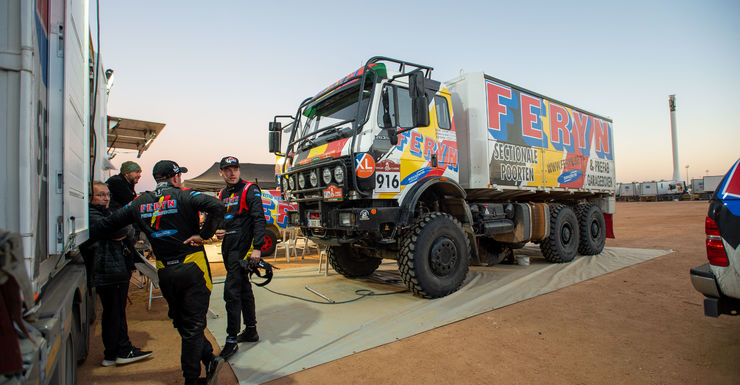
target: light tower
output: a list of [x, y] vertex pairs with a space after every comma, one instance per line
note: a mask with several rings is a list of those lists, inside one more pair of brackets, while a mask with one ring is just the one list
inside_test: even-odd
[[[676, 119], [676, 112], [675, 95], [671, 94], [673, 95], [669, 95], [670, 123], [671, 122], [672, 145], [673, 155], [673, 166], [674, 170], [673, 175], [673, 181], [681, 181], [679, 164], [678, 145], [678, 141]], [[687, 180], [687, 184], [691, 181]], [[687, 167], [687, 174], [688, 172], [688, 165]]]

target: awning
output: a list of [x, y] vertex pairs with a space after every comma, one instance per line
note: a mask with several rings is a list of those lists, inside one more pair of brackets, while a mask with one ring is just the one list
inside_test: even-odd
[[165, 126], [165, 123], [160, 123], [109, 116], [108, 117], [108, 152], [118, 149], [138, 150], [137, 159], [143, 152], [147, 150], [153, 141], [159, 134]]

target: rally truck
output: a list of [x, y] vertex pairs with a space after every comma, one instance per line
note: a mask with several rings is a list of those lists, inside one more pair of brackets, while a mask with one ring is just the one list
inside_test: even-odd
[[269, 124], [269, 151], [287, 158], [281, 170], [281, 190], [287, 200], [297, 203], [298, 211], [288, 213], [289, 221], [314, 241], [327, 247], [328, 259], [335, 271], [349, 278], [367, 276], [377, 269], [384, 257], [397, 260], [402, 279], [414, 294], [431, 299], [447, 295], [459, 289], [471, 264], [495, 264], [512, 257], [512, 251], [530, 242], [538, 243], [546, 260], [557, 263], [569, 262], [578, 254], [600, 254], [611, 231], [615, 202], [615, 174], [612, 120], [481, 73], [467, 73], [443, 83], [432, 79], [432, 67], [385, 57], [373, 57], [362, 67], [301, 102], [294, 115], [277, 115]]
[[[111, 165], [107, 158], [109, 122], [106, 109], [112, 72], [103, 68], [97, 45], [91, 42], [88, 2], [80, 0], [4, 1], [0, 18], [0, 146], [3, 160], [0, 164], [0, 282], [6, 307], [1, 311], [0, 384], [75, 384], [77, 366], [88, 354], [91, 321], [95, 318], [95, 293], [90, 284], [87, 267], [79, 253], [79, 245], [88, 239], [89, 186], [92, 179], [103, 179], [104, 165]], [[134, 129], [117, 138], [116, 149], [133, 143]], [[139, 151], [146, 149], [155, 135], [153, 130], [144, 145], [140, 140]]]

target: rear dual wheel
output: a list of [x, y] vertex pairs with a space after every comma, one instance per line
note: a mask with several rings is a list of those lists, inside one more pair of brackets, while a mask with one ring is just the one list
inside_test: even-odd
[[540, 248], [543, 255], [547, 261], [557, 263], [571, 262], [577, 254], [579, 243], [579, 222], [575, 212], [570, 206], [559, 204], [554, 204], [549, 206], [550, 214], [550, 231], [548, 236], [540, 242]]

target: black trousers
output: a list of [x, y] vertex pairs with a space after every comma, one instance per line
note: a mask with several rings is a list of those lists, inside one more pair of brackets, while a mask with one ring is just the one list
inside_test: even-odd
[[103, 309], [101, 319], [102, 338], [104, 347], [104, 358], [107, 360], [114, 360], [119, 356], [127, 355], [133, 347], [129, 339], [127, 325], [126, 315], [127, 295], [129, 287], [129, 282], [125, 283], [97, 286], [96, 290], [100, 298], [101, 304]]
[[[204, 269], [194, 262], [189, 262], [166, 267], [158, 270], [160, 289], [169, 306], [168, 314], [181, 337], [181, 365], [184, 378], [199, 378], [201, 371], [200, 361], [206, 364], [213, 358], [213, 347], [203, 334], [207, 323], [206, 319], [210, 296], [210, 290], [206, 284], [206, 276], [210, 285], [210, 272], [206, 261]], [[202, 259], [206, 260], [204, 253]]]
[[241, 258], [232, 254], [225, 258], [225, 264], [227, 271], [224, 287], [224, 294], [225, 306], [227, 314], [227, 336], [236, 336], [240, 330], [241, 317], [243, 316], [245, 326], [256, 326], [255, 301], [250, 281], [246, 270], [242, 268], [240, 262]]

